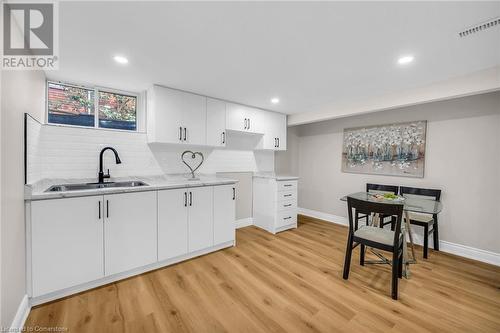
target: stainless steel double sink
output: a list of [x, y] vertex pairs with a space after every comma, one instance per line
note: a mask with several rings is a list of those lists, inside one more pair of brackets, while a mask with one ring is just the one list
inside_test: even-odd
[[122, 182], [116, 182], [94, 183], [67, 184], [59, 185], [53, 185], [44, 192], [62, 192], [71, 191], [90, 190], [111, 188], [135, 187], [148, 186], [148, 184], [141, 181], [126, 181]]

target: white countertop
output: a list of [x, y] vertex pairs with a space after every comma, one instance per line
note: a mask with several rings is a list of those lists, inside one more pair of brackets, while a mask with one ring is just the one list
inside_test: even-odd
[[198, 175], [199, 180], [189, 180], [190, 176], [177, 174], [179, 175], [165, 175], [121, 178], [112, 178], [106, 181], [112, 182], [127, 181], [141, 181], [149, 185], [148, 186], [108, 188], [58, 192], [43, 192], [53, 185], [88, 183], [95, 183], [97, 179], [45, 179], [32, 184], [25, 185], [25, 200], [28, 201], [50, 199], [59, 198], [88, 196], [108, 194], [134, 192], [152, 191], [156, 190], [208, 186], [231, 184], [237, 183], [238, 180], [220, 177], [213, 175]]
[[281, 174], [277, 174], [273, 173], [269, 172], [271, 173], [256, 173], [252, 176], [255, 178], [259, 178], [274, 179], [278, 181], [297, 180], [300, 178], [296, 176], [294, 176]]

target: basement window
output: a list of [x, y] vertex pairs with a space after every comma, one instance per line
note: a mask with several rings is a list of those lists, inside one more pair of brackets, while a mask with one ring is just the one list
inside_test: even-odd
[[137, 131], [137, 122], [138, 96], [137, 94], [98, 88], [85, 87], [63, 83], [47, 81], [47, 123], [52, 124], [99, 128], [132, 131]]

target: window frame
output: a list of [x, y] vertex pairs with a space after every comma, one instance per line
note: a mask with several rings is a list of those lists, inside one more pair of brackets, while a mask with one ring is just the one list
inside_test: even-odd
[[[52, 126], [56, 126], [91, 129], [95, 130], [114, 131], [129, 133], [145, 133], [145, 113], [144, 98], [143, 94], [134, 92], [99, 86], [77, 84], [60, 81], [50, 80], [46, 80], [45, 89], [45, 124]], [[49, 84], [61, 85], [90, 90], [94, 91], [94, 126], [84, 126], [49, 122]], [[119, 129], [100, 127], [99, 124], [99, 92], [102, 92], [122, 95], [136, 98], [136, 126], [135, 130]]]

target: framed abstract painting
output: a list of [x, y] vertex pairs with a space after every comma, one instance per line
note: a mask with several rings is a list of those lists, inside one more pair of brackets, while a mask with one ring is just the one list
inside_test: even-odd
[[426, 132], [427, 121], [415, 121], [410, 122], [344, 129], [342, 160], [342, 172], [373, 174], [392, 176], [419, 177], [424, 177]]

